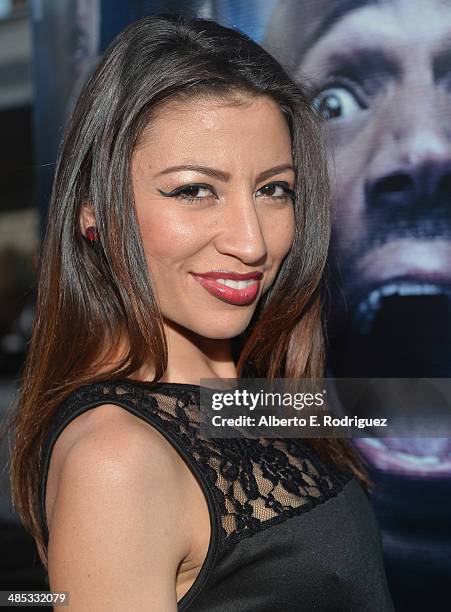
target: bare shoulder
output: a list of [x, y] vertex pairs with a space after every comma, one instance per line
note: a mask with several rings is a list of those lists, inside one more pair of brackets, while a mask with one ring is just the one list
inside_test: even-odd
[[135, 479], [139, 479], [139, 472], [143, 470], [150, 481], [156, 485], [163, 472], [166, 476], [162, 483], [169, 482], [170, 485], [179, 485], [179, 480], [182, 476], [181, 460], [177, 453], [158, 431], [142, 420], [116, 404], [104, 404], [89, 410], [77, 417], [67, 425], [58, 437], [53, 448], [48, 473], [46, 506], [47, 510], [47, 521], [50, 527], [52, 520], [54, 503], [58, 490], [63, 470], [86, 467], [101, 471], [106, 465], [116, 463], [115, 470], [117, 476], [124, 470], [132, 470]]
[[135, 461], [139, 459], [152, 459], [151, 464], [142, 465], [147, 472], [157, 462], [164, 462], [166, 469], [173, 469], [177, 471], [180, 461], [176, 452], [172, 447], [158, 431], [140, 418], [135, 416], [119, 406], [114, 404], [104, 404], [91, 409], [77, 417], [65, 427], [56, 442], [52, 453], [56, 458], [57, 470], [62, 468], [70, 457], [72, 464], [75, 458], [79, 461], [101, 460], [101, 465], [105, 461], [110, 461], [117, 458], [125, 469], [129, 461]]
[[160, 433], [145, 422], [118, 406], [105, 404], [80, 415], [63, 430], [55, 445], [49, 470], [49, 484], [53, 498], [49, 526], [48, 566], [50, 585], [53, 591], [70, 590], [71, 610], [120, 610], [131, 607], [137, 610], [176, 609], [175, 586], [177, 567], [188, 552], [188, 539], [184, 528], [183, 505], [179, 503], [187, 484], [180, 457]]

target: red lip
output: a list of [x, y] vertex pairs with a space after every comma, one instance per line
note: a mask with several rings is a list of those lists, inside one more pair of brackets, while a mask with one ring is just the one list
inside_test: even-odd
[[[255, 278], [254, 283], [242, 289], [237, 289], [218, 283], [215, 279], [211, 277], [211, 274], [203, 275], [192, 274], [196, 281], [201, 285], [212, 295], [225, 302], [236, 305], [247, 305], [253, 302], [258, 294], [260, 289], [260, 279], [255, 277], [255, 272], [249, 279]], [[238, 275], [226, 276], [224, 272], [219, 274], [215, 273], [218, 278], [231, 278], [234, 280], [248, 280], [248, 278], [243, 278], [244, 275]]]
[[264, 274], [261, 272], [251, 272], [243, 274], [236, 273], [232, 272], [208, 272], [206, 273], [191, 273], [195, 276], [216, 280], [222, 278], [222, 279], [241, 280], [246, 280], [253, 279], [260, 280]]

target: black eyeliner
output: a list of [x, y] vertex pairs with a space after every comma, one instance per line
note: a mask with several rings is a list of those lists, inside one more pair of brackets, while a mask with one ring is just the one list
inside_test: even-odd
[[159, 188], [156, 188], [161, 195], [165, 197], [174, 197], [187, 190], [191, 188], [203, 188], [208, 189], [214, 193], [212, 187], [206, 184], [197, 183], [189, 184], [178, 187], [173, 190], [169, 192], [164, 191]]
[[[191, 184], [178, 187], [168, 193], [159, 188], [156, 188], [159, 193], [164, 197], [175, 197], [190, 188], [200, 188], [209, 189], [215, 195], [216, 195], [213, 190], [212, 187], [206, 184], [197, 183], [195, 184]], [[274, 185], [282, 187], [290, 197], [295, 197], [295, 193], [293, 189], [291, 189], [287, 183], [283, 181], [273, 181], [259, 188], [262, 189]]]

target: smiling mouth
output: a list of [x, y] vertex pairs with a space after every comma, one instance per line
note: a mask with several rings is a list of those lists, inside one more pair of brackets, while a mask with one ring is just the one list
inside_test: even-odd
[[224, 302], [235, 305], [242, 306], [251, 304], [256, 298], [260, 290], [260, 279], [255, 279], [237, 280], [233, 279], [213, 278], [192, 274], [196, 281], [207, 291], [212, 295]]

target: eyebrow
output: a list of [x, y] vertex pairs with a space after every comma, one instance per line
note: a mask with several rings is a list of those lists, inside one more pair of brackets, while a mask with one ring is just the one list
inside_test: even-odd
[[400, 67], [396, 58], [382, 49], [373, 47], [362, 48], [356, 47], [347, 52], [334, 53], [328, 56], [322, 66], [326, 71], [363, 82], [375, 76], [392, 75], [396, 77], [400, 75]]
[[[213, 168], [207, 166], [187, 164], [188, 165], [183, 165], [171, 166], [160, 172], [157, 176], [165, 175], [173, 172], [185, 170], [195, 171], [218, 179], [224, 182], [230, 181], [231, 176], [229, 173]], [[291, 164], [281, 164], [260, 173], [257, 177], [256, 182], [260, 182], [275, 175], [288, 170], [295, 172], [295, 167]]]

